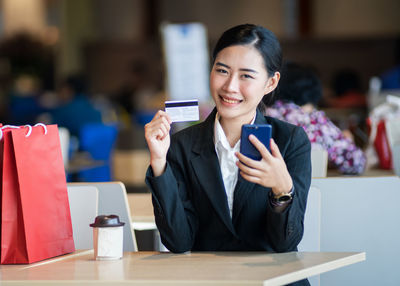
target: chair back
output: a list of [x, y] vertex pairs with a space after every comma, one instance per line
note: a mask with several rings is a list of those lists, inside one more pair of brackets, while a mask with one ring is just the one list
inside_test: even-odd
[[[368, 177], [344, 176], [313, 179], [311, 185], [321, 190], [321, 252], [331, 252], [360, 251], [368, 253], [366, 261], [350, 267], [346, 267], [327, 273], [321, 274], [321, 285], [399, 285], [400, 277], [400, 271], [398, 271], [398, 255], [400, 251], [400, 230], [399, 226], [400, 209], [398, 205], [400, 198], [400, 178], [396, 176]], [[355, 284], [348, 281], [356, 281]]]
[[321, 148], [312, 148], [311, 153], [312, 176], [313, 177], [326, 177], [327, 175], [328, 158], [328, 154], [327, 151]]
[[304, 232], [303, 237], [301, 241], [298, 246], [298, 251], [320, 251], [320, 243], [321, 221], [321, 193], [319, 189], [315, 187], [311, 187], [309, 191], [308, 196], [307, 204], [304, 221]]
[[98, 212], [98, 191], [96, 187], [92, 186], [74, 186], [69, 184], [67, 188], [70, 207], [71, 219], [73, 231], [73, 237], [76, 249], [93, 249], [93, 231], [89, 224], [93, 223], [96, 216]]
[[61, 150], [63, 159], [64, 167], [68, 167], [69, 155], [70, 135], [70, 133], [68, 129], [64, 127], [58, 127], [58, 129], [60, 140]]
[[123, 231], [124, 232], [123, 243], [123, 251], [138, 251], [137, 246], [135, 234], [133, 230], [131, 216], [130, 207], [129, 207], [126, 189], [122, 182], [102, 182], [92, 183], [81, 182], [77, 183], [71, 183], [68, 185], [77, 186], [92, 186], [98, 189], [99, 193], [98, 208], [98, 215], [107, 215], [114, 214], [119, 216], [120, 220], [125, 223]]
[[[319, 189], [315, 187], [311, 187], [309, 191], [308, 196], [307, 204], [304, 221], [304, 230], [303, 237], [298, 246], [298, 250], [304, 252], [320, 252], [321, 246], [321, 193]], [[314, 286], [320, 285], [320, 275], [315, 275], [315, 276], [308, 278], [311, 285]]]

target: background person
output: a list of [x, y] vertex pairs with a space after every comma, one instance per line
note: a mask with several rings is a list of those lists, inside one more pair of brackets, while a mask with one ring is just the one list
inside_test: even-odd
[[275, 103], [266, 109], [266, 115], [274, 117], [302, 127], [306, 132], [313, 147], [321, 147], [328, 151], [328, 161], [330, 166], [338, 169], [341, 173], [348, 174], [360, 174], [364, 171], [366, 164], [366, 158], [363, 151], [355, 145], [350, 136], [345, 136], [345, 133], [332, 123], [325, 113], [316, 109], [318, 103], [322, 96], [322, 88], [320, 80], [312, 70], [304, 67], [295, 63], [285, 63], [282, 70], [282, 74]]
[[93, 103], [87, 91], [87, 86], [84, 77], [77, 75], [71, 75], [61, 82], [56, 93], [57, 97], [57, 105], [48, 111], [50, 117], [49, 121], [54, 124], [67, 128], [73, 136], [79, 137], [82, 126], [88, 123], [103, 123], [101, 112]]

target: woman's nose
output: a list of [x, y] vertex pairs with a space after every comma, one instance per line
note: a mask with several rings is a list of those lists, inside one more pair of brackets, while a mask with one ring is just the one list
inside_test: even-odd
[[230, 76], [226, 81], [223, 87], [226, 91], [233, 92], [238, 92], [239, 88], [239, 83], [235, 76]]

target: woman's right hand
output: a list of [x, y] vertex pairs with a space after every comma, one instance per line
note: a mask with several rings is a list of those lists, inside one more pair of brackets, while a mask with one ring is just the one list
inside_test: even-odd
[[159, 176], [164, 172], [166, 164], [166, 157], [170, 144], [170, 135], [169, 135], [171, 120], [170, 116], [166, 112], [159, 110], [155, 115], [151, 121], [145, 125], [145, 137], [150, 153], [150, 164], [153, 170], [154, 176]]

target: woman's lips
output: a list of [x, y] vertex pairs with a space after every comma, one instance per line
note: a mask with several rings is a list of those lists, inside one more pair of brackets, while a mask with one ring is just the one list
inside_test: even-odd
[[237, 104], [241, 102], [242, 102], [242, 100], [230, 98], [226, 98], [221, 96], [220, 97], [224, 103], [225, 102], [231, 104]]

